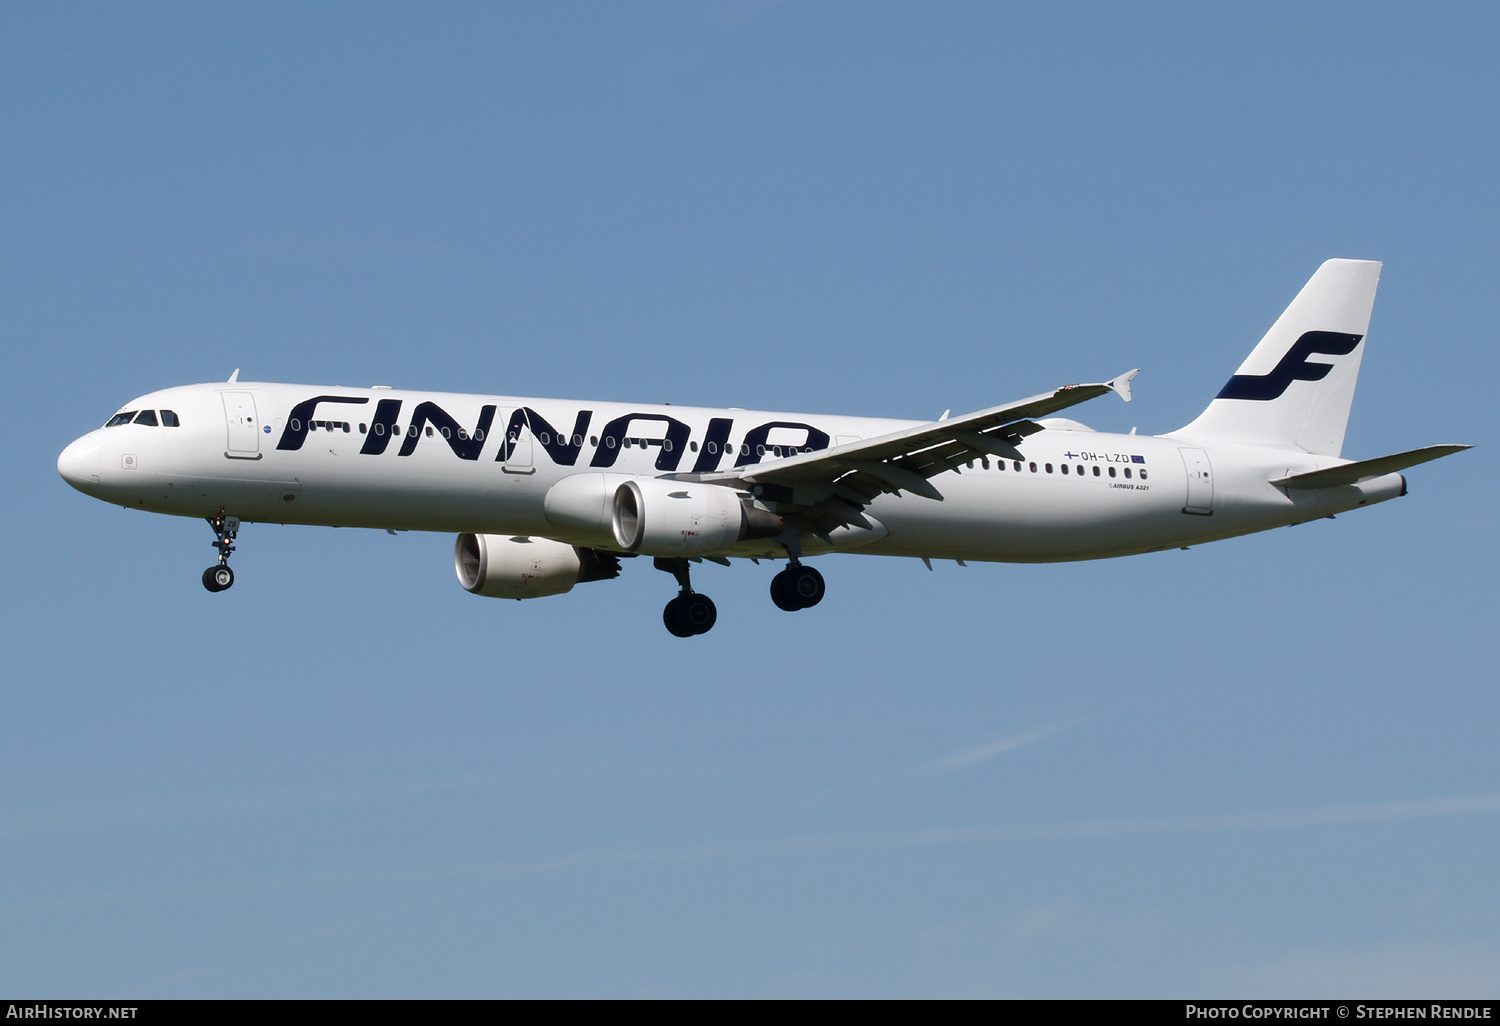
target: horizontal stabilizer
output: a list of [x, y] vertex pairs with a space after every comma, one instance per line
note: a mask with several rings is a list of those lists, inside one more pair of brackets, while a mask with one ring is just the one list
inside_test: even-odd
[[1273, 480], [1269, 483], [1287, 488], [1304, 489], [1316, 489], [1354, 484], [1361, 480], [1392, 473], [1470, 448], [1470, 445], [1447, 444], [1431, 446], [1396, 454], [1351, 463], [1316, 471]]

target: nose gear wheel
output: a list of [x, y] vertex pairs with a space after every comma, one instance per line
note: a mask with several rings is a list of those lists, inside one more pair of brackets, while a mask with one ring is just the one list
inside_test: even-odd
[[206, 569], [202, 576], [202, 583], [209, 592], [216, 593], [226, 590], [234, 584], [234, 573], [228, 565], [229, 556], [235, 549], [234, 543], [240, 523], [237, 517], [221, 515], [207, 519], [215, 534], [215, 541], [211, 544], [220, 552], [217, 564]]

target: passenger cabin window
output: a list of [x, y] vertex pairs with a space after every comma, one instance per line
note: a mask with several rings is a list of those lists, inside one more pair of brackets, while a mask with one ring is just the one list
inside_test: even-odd
[[157, 416], [155, 410], [143, 410], [138, 413], [134, 422], [144, 426], [159, 426]]
[[180, 420], [174, 411], [162, 409], [160, 413], [161, 422], [163, 426], [172, 427], [180, 427]]
[[112, 427], [130, 423], [136, 415], [136, 411], [129, 411], [116, 414], [106, 423], [105, 427]]
[[1108, 468], [1108, 476], [1112, 478], [1116, 477], [1116, 468], [1112, 466]]

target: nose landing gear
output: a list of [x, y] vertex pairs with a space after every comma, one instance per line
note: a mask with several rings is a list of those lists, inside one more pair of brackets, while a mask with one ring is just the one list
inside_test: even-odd
[[825, 582], [820, 572], [812, 567], [803, 565], [794, 558], [790, 566], [773, 577], [770, 588], [772, 600], [777, 607], [785, 611], [794, 611], [814, 606], [821, 601], [825, 593]]
[[673, 574], [681, 589], [678, 595], [668, 602], [663, 611], [663, 622], [669, 632], [677, 637], [684, 638], [706, 633], [715, 626], [717, 615], [716, 606], [709, 597], [693, 591], [690, 584], [688, 560], [682, 558], [670, 559], [656, 557], [653, 565], [659, 570]]
[[234, 574], [228, 563], [229, 554], [235, 550], [234, 542], [240, 523], [239, 518], [221, 515], [206, 520], [215, 532], [215, 540], [212, 544], [219, 552], [219, 559], [217, 564], [206, 569], [202, 576], [202, 583], [207, 590], [216, 593], [227, 589], [234, 584]]

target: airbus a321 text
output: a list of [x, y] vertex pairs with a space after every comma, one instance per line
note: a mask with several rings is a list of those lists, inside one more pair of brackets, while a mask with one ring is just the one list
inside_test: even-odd
[[139, 397], [61, 452], [58, 471], [72, 487], [111, 504], [210, 521], [219, 555], [202, 579], [210, 593], [233, 585], [229, 560], [241, 524], [254, 521], [456, 533], [455, 566], [460, 585], [476, 595], [520, 599], [562, 594], [577, 584], [616, 577], [623, 557], [648, 556], [680, 586], [662, 618], [679, 638], [706, 633], [717, 620], [713, 601], [690, 586], [693, 561], [786, 560], [769, 584], [773, 603], [790, 612], [819, 604], [825, 579], [806, 559], [835, 552], [956, 560], [1038, 562], [1106, 558], [1192, 545], [1329, 516], [1407, 494], [1402, 469], [1467, 448], [1443, 444], [1351, 463], [1341, 452], [1381, 264], [1341, 259], [1324, 263], [1200, 416], [1182, 429], [1159, 436], [1104, 434], [1056, 414], [1112, 391], [1128, 402], [1133, 371], [1102, 383], [1068, 385], [1031, 398], [933, 422], [336, 387], [230, 381], [170, 388]]

